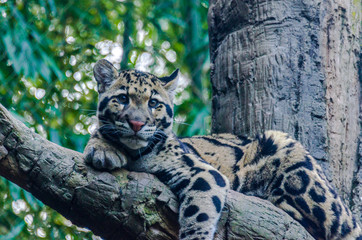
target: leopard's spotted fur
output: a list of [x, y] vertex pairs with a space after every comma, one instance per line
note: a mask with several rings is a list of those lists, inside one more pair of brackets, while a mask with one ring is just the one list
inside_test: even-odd
[[349, 210], [327, 181], [320, 167], [300, 143], [288, 137], [284, 132], [269, 131], [253, 139], [226, 134], [179, 139], [172, 133], [174, 91], [177, 84], [177, 71], [167, 78], [158, 78], [151, 74], [133, 70], [117, 72], [111, 64], [105, 60], [101, 60], [95, 65], [94, 72], [98, 84], [99, 92], [98, 117], [100, 125], [88, 144], [85, 151], [87, 162], [99, 169], [111, 170], [115, 168], [124, 167], [134, 171], [141, 171], [155, 174], [160, 180], [169, 186], [179, 199], [180, 205], [180, 239], [213, 239], [216, 228], [229, 186], [233, 190], [267, 199], [285, 211], [299, 222], [317, 239], [353, 239], [360, 238], [360, 228]]

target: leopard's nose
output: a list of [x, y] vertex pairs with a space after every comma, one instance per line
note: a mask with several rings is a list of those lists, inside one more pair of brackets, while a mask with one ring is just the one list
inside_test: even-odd
[[131, 128], [136, 132], [140, 131], [141, 129], [145, 124], [144, 122], [132, 120], [128, 120], [128, 122]]

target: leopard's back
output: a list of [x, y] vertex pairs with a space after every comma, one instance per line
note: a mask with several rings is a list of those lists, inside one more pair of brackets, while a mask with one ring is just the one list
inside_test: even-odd
[[233, 190], [249, 195], [257, 196], [270, 201], [275, 205], [282, 209], [304, 226], [316, 239], [354, 239], [359, 238], [361, 230], [351, 213], [326, 178], [321, 168], [299, 142], [292, 139], [286, 133], [275, 131], [268, 131], [254, 139], [250, 139], [229, 134], [224, 134], [186, 138], [182, 140], [194, 153], [200, 156], [229, 178]]

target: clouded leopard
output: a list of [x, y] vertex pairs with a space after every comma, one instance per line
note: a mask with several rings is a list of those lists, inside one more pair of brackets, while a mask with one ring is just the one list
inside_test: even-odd
[[360, 228], [349, 210], [328, 182], [320, 167], [300, 143], [290, 138], [287, 134], [276, 131], [268, 131], [252, 139], [226, 134], [179, 139], [172, 131], [173, 119], [173, 100], [178, 78], [178, 69], [168, 77], [157, 77], [151, 74], [135, 70], [123, 70], [119, 72], [107, 60], [99, 60], [94, 67], [94, 75], [98, 84], [99, 100], [97, 113], [98, 125], [85, 150], [86, 161], [94, 167], [101, 170], [111, 170], [124, 167], [130, 170], [152, 173], [168, 186], [179, 199], [179, 206], [180, 239], [212, 239], [229, 189], [266, 199], [285, 211], [304, 226], [316, 239], [357, 239], [360, 235]]

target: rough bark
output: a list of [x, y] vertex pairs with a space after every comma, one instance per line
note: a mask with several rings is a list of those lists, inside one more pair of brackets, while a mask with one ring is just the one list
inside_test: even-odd
[[[82, 154], [62, 147], [48, 141], [32, 131], [19, 121], [13, 118], [7, 110], [0, 104], [0, 175], [17, 184], [31, 193], [46, 204], [56, 210], [77, 225], [91, 229], [94, 233], [106, 239], [151, 239], [164, 240], [177, 239], [178, 229], [177, 217], [178, 207], [177, 199], [169, 189], [152, 175], [144, 173], [138, 173], [121, 170], [112, 173], [98, 172], [83, 164]], [[219, 223], [217, 239], [313, 239], [306, 230], [284, 212], [274, 206], [269, 202], [253, 197], [246, 196], [230, 190], [222, 218]]]
[[[324, 168], [329, 179], [336, 185], [345, 201], [350, 205], [353, 177], [356, 173], [357, 163], [357, 146], [360, 129], [358, 120], [359, 112], [359, 86], [357, 70], [360, 24], [360, 7], [358, 2], [353, 5], [352, 1], [295, 0], [281, 1], [273, 0], [263, 1], [211, 0], [209, 11], [209, 26], [211, 61], [211, 79], [213, 87], [213, 126], [211, 130], [215, 133], [228, 132], [251, 136], [269, 129], [281, 130], [287, 132], [305, 146]], [[356, 206], [361, 206], [360, 195], [354, 198]], [[355, 179], [355, 184], [360, 184]]]
[[[358, 66], [360, 44], [359, 39], [361, 27], [361, 1], [343, 1], [333, 0], [331, 1], [322, 1], [321, 8], [321, 42], [322, 70], [325, 76], [326, 94], [325, 98], [327, 106], [326, 120], [327, 124], [328, 144], [327, 152], [332, 176], [336, 186], [340, 187], [340, 192], [347, 201], [351, 199], [351, 191], [353, 187], [361, 188], [361, 180], [356, 174], [361, 165], [358, 161], [358, 141], [361, 130], [359, 119], [361, 102], [360, 99], [360, 84], [358, 76], [359, 64]], [[361, 210], [362, 204], [361, 200], [362, 192], [352, 195], [352, 204], [354, 212], [362, 219], [362, 214]], [[354, 187], [352, 184], [354, 180]]]
[[[352, 209], [353, 213], [357, 213], [361, 218], [362, 214], [362, 166], [362, 114], [362, 69], [361, 65], [362, 55], [362, 51], [360, 51], [360, 57], [357, 65], [360, 66], [359, 69], [360, 94], [359, 102], [360, 108], [359, 116], [360, 130], [359, 142], [358, 157], [357, 156], [358, 162], [358, 170], [356, 175], [354, 178], [353, 189], [352, 202], [353, 204]], [[362, 222], [362, 219], [360, 219], [360, 222]]]

